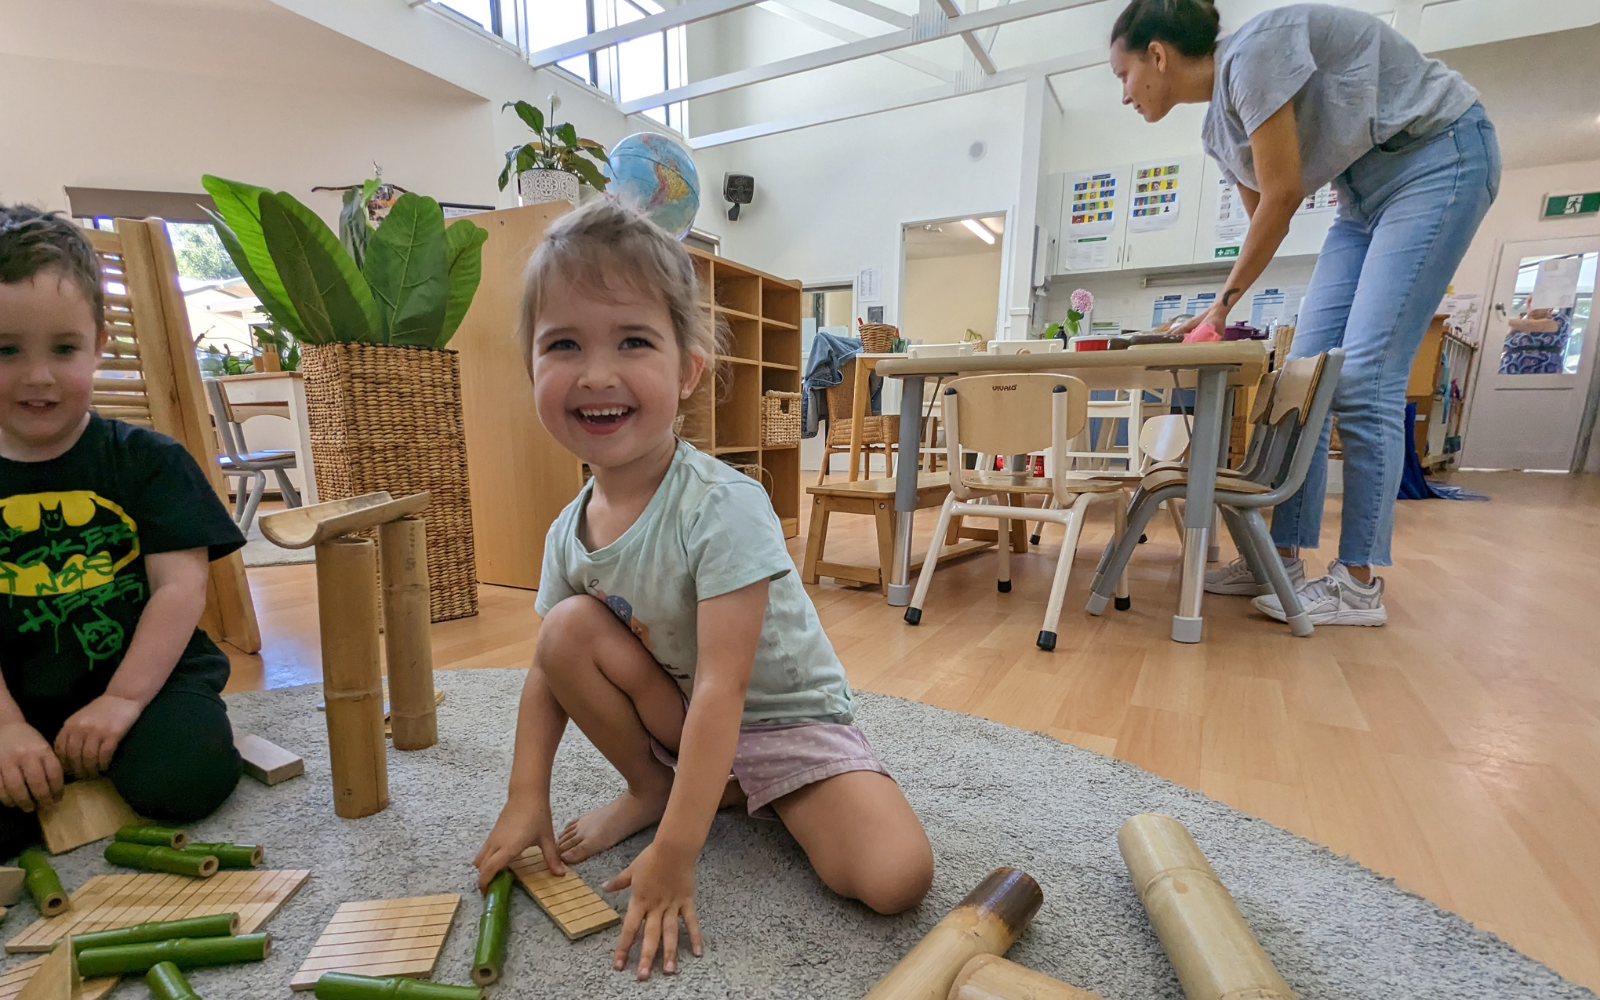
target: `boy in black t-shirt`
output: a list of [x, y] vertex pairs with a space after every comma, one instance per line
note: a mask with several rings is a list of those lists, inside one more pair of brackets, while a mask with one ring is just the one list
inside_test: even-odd
[[34, 807], [59, 799], [64, 780], [108, 775], [134, 810], [155, 820], [180, 823], [198, 819], [217, 809], [236, 785], [241, 767], [221, 693], [229, 674], [229, 661], [196, 625], [205, 606], [209, 563], [243, 546], [243, 538], [197, 464], [182, 446], [162, 434], [90, 413], [94, 373], [106, 341], [99, 264], [85, 237], [69, 221], [25, 207], [0, 207], [0, 678], [0, 858], [9, 858], [38, 838]]

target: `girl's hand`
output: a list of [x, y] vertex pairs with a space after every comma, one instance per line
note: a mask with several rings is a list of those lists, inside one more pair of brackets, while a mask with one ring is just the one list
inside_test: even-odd
[[60, 800], [64, 782], [61, 764], [51, 746], [36, 729], [23, 721], [0, 724], [0, 804], [30, 812], [40, 803], [53, 803]]
[[109, 694], [103, 694], [69, 717], [63, 725], [54, 743], [54, 751], [70, 774], [79, 779], [95, 779], [109, 769], [114, 753], [121, 740], [140, 716], [144, 707], [134, 701]]
[[680, 917], [687, 928], [692, 952], [697, 958], [703, 954], [703, 943], [693, 901], [696, 856], [677, 857], [658, 841], [648, 846], [629, 866], [602, 886], [607, 891], [632, 890], [618, 943], [613, 954], [613, 969], [620, 971], [625, 967], [630, 949], [642, 926], [644, 935], [640, 939], [640, 959], [636, 975], [641, 982], [649, 978], [659, 944], [663, 971], [670, 975], [677, 971], [678, 926]]
[[530, 846], [538, 846], [551, 873], [560, 877], [567, 871], [559, 856], [547, 796], [536, 796], [532, 802], [509, 798], [493, 829], [472, 863], [479, 869], [479, 892], [484, 892], [495, 875]]

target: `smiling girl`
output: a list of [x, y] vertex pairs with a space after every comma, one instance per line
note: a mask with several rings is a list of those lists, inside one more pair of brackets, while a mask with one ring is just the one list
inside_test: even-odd
[[[537, 609], [545, 617], [521, 698], [507, 803], [475, 861], [482, 883], [535, 844], [554, 873], [659, 822], [654, 840], [604, 888], [633, 890], [612, 963], [622, 970], [635, 937], [640, 940], [639, 979], [647, 978], [659, 952], [664, 972], [675, 972], [680, 918], [695, 956], [703, 949], [693, 897], [696, 865], [717, 808], [742, 803], [753, 816], [782, 820], [827, 886], [884, 914], [916, 906], [932, 883], [932, 851], [916, 815], [852, 719], [853, 701], [845, 673], [794, 570], [768, 497], [759, 484], [674, 436], [673, 420], [714, 359], [715, 342], [688, 252], [654, 225], [612, 203], [595, 202], [557, 221], [529, 261], [520, 336], [541, 422], [556, 439], [590, 466], [592, 478], [548, 530]], [[608, 804], [571, 820], [557, 838], [548, 804], [552, 761], [569, 718], [622, 774], [627, 788]]]

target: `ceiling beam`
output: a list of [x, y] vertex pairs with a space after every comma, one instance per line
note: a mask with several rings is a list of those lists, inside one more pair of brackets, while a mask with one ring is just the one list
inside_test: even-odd
[[[995, 75], [997, 68], [986, 48], [971, 30], [960, 31], [960, 36], [974, 58], [987, 76]], [[939, 7], [949, 19], [959, 18], [962, 12], [955, 0], [937, 0]]]
[[868, 0], [829, 0], [833, 3], [900, 28], [907, 28], [911, 26], [912, 20], [910, 16]]
[[637, 38], [757, 4], [762, 0], [687, 0], [679, 6], [615, 27], [596, 32], [528, 55], [529, 63], [536, 69], [552, 65], [574, 56], [582, 55]]
[[645, 97], [621, 103], [621, 111], [629, 114], [793, 75], [874, 55], [879, 55], [968, 31], [977, 31], [1017, 21], [1097, 3], [1105, 0], [1023, 0], [1010, 4], [962, 15], [959, 29], [946, 17], [931, 25], [922, 25], [824, 49], [710, 78]]
[[1104, 46], [998, 72], [992, 76], [979, 77], [975, 86], [967, 88], [945, 86], [922, 89], [895, 96], [852, 103], [779, 121], [757, 124], [691, 138], [688, 142], [693, 149], [709, 148], [930, 103], [1025, 82], [1032, 77], [1066, 73], [1107, 62], [1107, 53]]
[[[808, 12], [797, 5], [804, 0], [769, 0], [762, 4], [762, 9], [804, 25], [843, 41], [856, 41], [868, 37]], [[957, 77], [957, 72], [926, 59], [904, 52], [885, 53], [890, 59], [946, 82], [953, 83]]]

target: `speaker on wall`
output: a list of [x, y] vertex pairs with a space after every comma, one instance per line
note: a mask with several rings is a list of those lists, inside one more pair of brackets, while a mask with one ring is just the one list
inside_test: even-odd
[[729, 221], [738, 221], [741, 206], [750, 204], [753, 199], [755, 183], [752, 175], [725, 173], [723, 193], [724, 200], [732, 204], [727, 214]]

